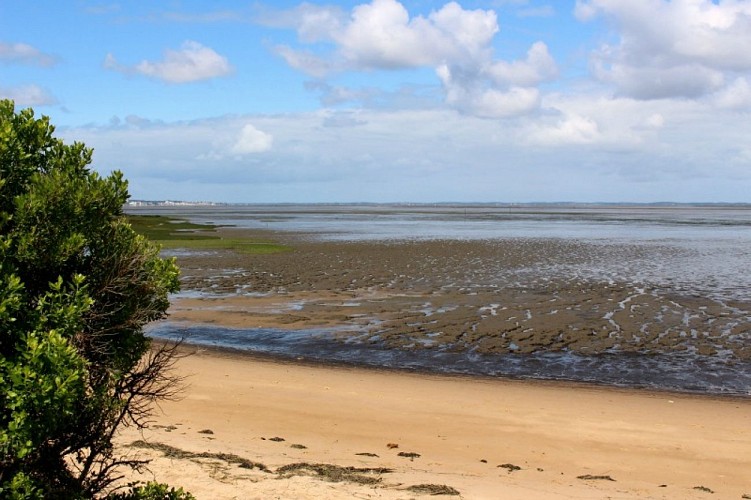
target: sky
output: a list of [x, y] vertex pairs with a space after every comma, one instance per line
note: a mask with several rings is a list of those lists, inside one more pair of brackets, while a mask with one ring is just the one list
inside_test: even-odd
[[129, 180], [132, 199], [256, 203], [329, 202], [751, 202], [751, 0], [462, 0], [451, 2], [426, 0], [236, 1], [7, 1], [0, 2], [0, 95], [51, 119], [57, 135], [69, 143], [79, 141], [94, 149], [93, 169], [104, 174], [120, 169]]

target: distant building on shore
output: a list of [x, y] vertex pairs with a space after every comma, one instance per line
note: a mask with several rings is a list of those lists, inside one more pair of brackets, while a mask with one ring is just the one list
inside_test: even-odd
[[165, 200], [161, 201], [147, 200], [129, 200], [126, 204], [126, 206], [136, 207], [137, 206], [212, 206], [223, 205], [220, 203], [205, 201], [183, 201]]

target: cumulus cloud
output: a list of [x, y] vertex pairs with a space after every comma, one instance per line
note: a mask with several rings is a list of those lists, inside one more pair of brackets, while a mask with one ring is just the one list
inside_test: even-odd
[[488, 49], [488, 45], [498, 30], [496, 15], [493, 11], [476, 10], [472, 11], [462, 9], [457, 3], [451, 2], [427, 17], [417, 16], [411, 19], [405, 7], [396, 0], [374, 0], [369, 4], [359, 5], [353, 9], [350, 22], [341, 31], [333, 33], [333, 38], [339, 45], [342, 54], [352, 65], [370, 68], [403, 68], [435, 65], [447, 60], [453, 61], [462, 58], [476, 59]]
[[145, 60], [133, 66], [121, 65], [111, 53], [107, 55], [104, 62], [104, 67], [127, 74], [140, 74], [170, 83], [185, 83], [211, 79], [232, 74], [233, 68], [226, 58], [210, 48], [193, 41], [185, 41], [179, 50], [169, 49], [165, 51], [163, 60], [154, 62]]
[[411, 16], [403, 4], [396, 0], [374, 0], [354, 7], [348, 17], [338, 9], [305, 5], [278, 15], [278, 23], [294, 27], [302, 43], [325, 42], [334, 48], [327, 53], [278, 45], [276, 51], [291, 66], [320, 79], [335, 71], [388, 70], [428, 67], [434, 68], [444, 88], [447, 102], [463, 111], [486, 117], [504, 117], [528, 112], [539, 103], [537, 85], [557, 76], [557, 67], [545, 44], [540, 41], [532, 45], [523, 60], [510, 61], [494, 60], [492, 43], [499, 29], [496, 13], [491, 10], [467, 10], [455, 2], [451, 2], [425, 16], [419, 15]]
[[18, 106], [35, 106], [52, 105], [57, 103], [57, 99], [44, 89], [36, 85], [32, 84], [14, 87], [0, 87], [0, 98], [12, 99]]
[[509, 62], [503, 61], [497, 61], [491, 64], [487, 71], [488, 75], [495, 81], [501, 84], [508, 84], [520, 86], [534, 86], [544, 81], [554, 78], [558, 72], [557, 67], [554, 60], [548, 51], [546, 44], [542, 42], [535, 42], [528, 51], [526, 59], [518, 61]]
[[620, 37], [616, 45], [604, 44], [592, 55], [595, 74], [600, 80], [614, 84], [622, 95], [643, 99], [653, 99], [673, 97], [696, 98], [716, 92], [724, 86], [730, 73], [751, 71], [751, 52], [738, 48], [751, 46], [751, 3], [732, 1], [714, 2], [706, 0], [578, 0], [575, 13], [582, 22], [601, 16], [614, 22]]
[[446, 91], [446, 99], [449, 104], [466, 113], [487, 118], [502, 118], [525, 114], [539, 107], [539, 91], [535, 88], [513, 87], [503, 90], [487, 86], [483, 80], [473, 75], [469, 77], [459, 74], [453, 73], [449, 66], [445, 65], [438, 68], [437, 73]]
[[0, 61], [7, 63], [12, 63], [33, 65], [46, 67], [54, 65], [57, 61], [57, 57], [47, 54], [32, 46], [24, 43], [14, 43], [0, 42]]
[[273, 144], [273, 136], [256, 128], [251, 124], [246, 124], [241, 130], [236, 141], [230, 149], [233, 154], [243, 155], [264, 152], [270, 150]]
[[281, 46], [276, 49], [286, 60], [299, 69], [311, 72], [317, 77], [320, 67], [327, 66], [329, 71], [373, 69], [395, 69], [437, 65], [449, 60], [464, 58], [475, 59], [481, 54], [489, 51], [488, 45], [498, 30], [496, 15], [493, 11], [476, 10], [472, 11], [462, 9], [457, 3], [452, 2], [427, 16], [416, 16], [411, 18], [406, 8], [397, 0], [374, 0], [370, 3], [355, 6], [348, 18], [339, 11], [331, 8], [306, 5], [278, 15], [285, 23], [295, 28], [301, 41], [307, 43], [323, 41], [332, 42], [336, 45], [336, 53], [327, 57], [315, 56], [320, 60], [314, 61], [311, 53], [295, 57], [295, 50], [287, 46]]

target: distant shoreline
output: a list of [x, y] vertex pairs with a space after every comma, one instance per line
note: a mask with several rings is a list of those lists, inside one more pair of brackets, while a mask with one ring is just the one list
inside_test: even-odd
[[270, 207], [277, 206], [282, 207], [291, 206], [330, 207], [423, 207], [427, 208], [433, 207], [514, 208], [594, 208], [598, 207], [615, 208], [621, 207], [658, 208], [710, 208], [714, 207], [727, 208], [751, 208], [751, 202], [672, 202], [668, 201], [660, 202], [311, 202], [307, 203], [289, 202], [267, 203], [170, 200], [134, 200], [126, 202], [125, 208], [146, 207], [207, 207], [212, 206], [223, 207]]

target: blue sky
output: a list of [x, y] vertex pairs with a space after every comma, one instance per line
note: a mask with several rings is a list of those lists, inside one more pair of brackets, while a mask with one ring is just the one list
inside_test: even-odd
[[123, 170], [135, 199], [243, 202], [529, 202], [542, 201], [619, 202], [751, 202], [751, 50], [751, 0], [589, 0], [552, 2], [529, 0], [400, 1], [396, 0], [342, 1], [323, 2], [154, 1], [150, 2], [22, 1], [0, 3], [0, 95], [50, 117], [65, 141], [81, 141], [94, 148], [94, 168], [103, 172]]

